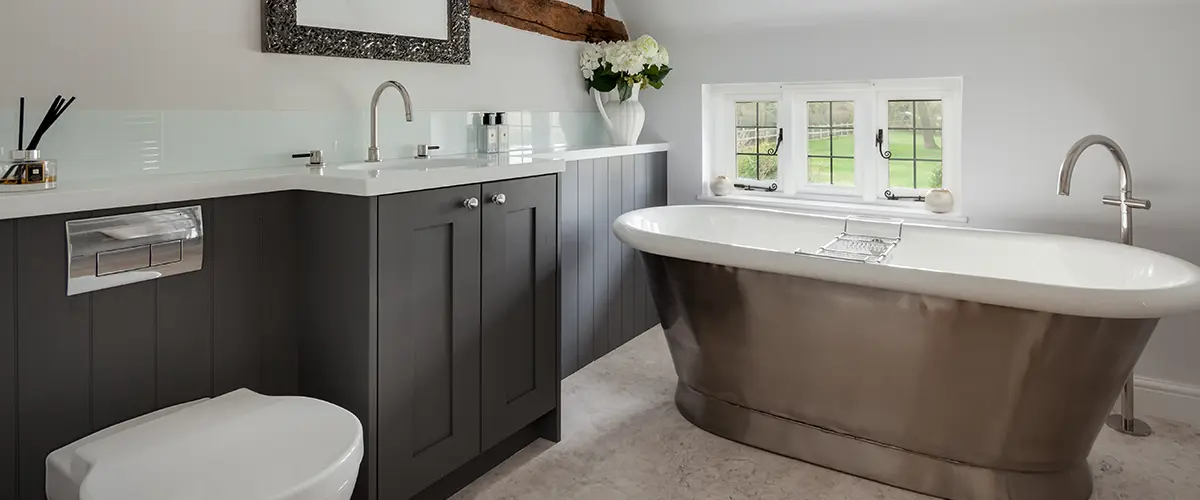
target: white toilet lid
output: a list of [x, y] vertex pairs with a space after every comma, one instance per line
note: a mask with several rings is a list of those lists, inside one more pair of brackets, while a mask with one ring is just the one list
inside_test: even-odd
[[77, 449], [71, 468], [84, 467], [89, 469], [80, 487], [80, 500], [265, 500], [291, 497], [338, 469], [361, 455], [362, 426], [353, 414], [335, 405], [313, 399], [296, 397], [266, 397], [244, 389], [204, 402], [84, 445]]

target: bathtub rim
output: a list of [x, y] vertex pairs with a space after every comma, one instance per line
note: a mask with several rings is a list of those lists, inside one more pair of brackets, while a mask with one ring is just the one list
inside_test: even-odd
[[[1181, 284], [1151, 289], [1114, 289], [1075, 287], [893, 265], [860, 264], [794, 254], [790, 252], [710, 241], [644, 230], [632, 224], [633, 218], [655, 212], [704, 209], [715, 209], [836, 220], [843, 217], [797, 213], [767, 208], [720, 205], [674, 205], [641, 209], [624, 214], [613, 223], [613, 230], [618, 239], [639, 251], [662, 256], [813, 279], [1038, 311], [1086, 317], [1133, 319], [1153, 319], [1200, 309], [1200, 280], [1194, 279]], [[951, 227], [932, 224], [905, 224], [911, 226], [951, 230], [1026, 235], [1039, 233]], [[1181, 263], [1200, 275], [1200, 268], [1176, 257], [1140, 248]], [[1063, 235], [1047, 235], [1061, 238], [1102, 241]]]

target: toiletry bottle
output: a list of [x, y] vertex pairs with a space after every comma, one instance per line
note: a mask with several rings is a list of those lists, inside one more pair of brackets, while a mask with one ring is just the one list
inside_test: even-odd
[[498, 152], [499, 148], [498, 128], [495, 123], [495, 113], [485, 113], [483, 126], [482, 137], [483, 153], [489, 154]]
[[506, 113], [502, 112], [498, 112], [496, 118], [496, 123], [498, 130], [498, 152], [507, 152], [510, 150], [509, 135], [509, 128], [506, 122]]

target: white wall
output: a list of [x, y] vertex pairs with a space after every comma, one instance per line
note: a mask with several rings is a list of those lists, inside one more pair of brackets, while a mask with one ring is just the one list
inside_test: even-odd
[[[1200, 160], [1196, 124], [1200, 114], [1200, 31], [1194, 29], [1200, 6], [1148, 8], [1098, 8], [1021, 17], [874, 21], [805, 28], [702, 36], [662, 33], [658, 37], [671, 50], [674, 70], [665, 90], [644, 96], [649, 115], [648, 134], [671, 142], [670, 203], [693, 203], [701, 190], [701, 85], [707, 83], [847, 80], [877, 78], [960, 76], [964, 77], [963, 184], [961, 198], [971, 226], [1060, 233], [1107, 239], [1119, 238], [1118, 211], [1100, 204], [1101, 195], [1117, 193], [1117, 169], [1105, 151], [1088, 152], [1076, 171], [1072, 198], [1056, 196], [1057, 170], [1069, 145], [1090, 132], [1110, 135], [1122, 145], [1131, 159], [1137, 196], [1154, 200], [1154, 210], [1135, 214], [1138, 244], [1200, 263]], [[1200, 389], [1200, 315], [1164, 319], [1138, 367], [1137, 374]], [[639, 19], [639, 27], [654, 29], [653, 20]]]
[[577, 69], [579, 45], [477, 19], [472, 19], [472, 66], [458, 66], [268, 54], [261, 53], [261, 0], [5, 0], [0, 17], [8, 20], [4, 36], [6, 50], [0, 51], [0, 67], [6, 68], [0, 82], [0, 108], [12, 108], [21, 94], [42, 103], [59, 93], [78, 96], [77, 109], [308, 110], [364, 109], [374, 88], [384, 80], [395, 79], [407, 85], [419, 110], [517, 109], [566, 111], [592, 109]]

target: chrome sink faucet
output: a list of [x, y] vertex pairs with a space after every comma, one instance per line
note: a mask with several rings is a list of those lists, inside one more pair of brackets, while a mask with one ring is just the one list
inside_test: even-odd
[[410, 95], [404, 86], [398, 82], [394, 81], [386, 81], [379, 86], [374, 93], [371, 101], [370, 120], [370, 129], [371, 139], [367, 161], [369, 163], [381, 162], [378, 145], [378, 108], [381, 95], [389, 88], [394, 88], [399, 91], [404, 101], [406, 121], [413, 122], [412, 109], [412, 105]]
[[[1100, 135], [1088, 135], [1072, 146], [1060, 168], [1058, 191], [1060, 195], [1069, 196], [1072, 174], [1078, 159], [1085, 150], [1095, 145], [1101, 145], [1107, 148], [1113, 156], [1120, 169], [1119, 196], [1103, 196], [1103, 204], [1117, 206], [1121, 209], [1121, 228], [1122, 244], [1133, 245], [1132, 209], [1151, 209], [1151, 201], [1133, 198], [1133, 184], [1128, 159], [1118, 144], [1110, 138]], [[1150, 435], [1152, 430], [1148, 424], [1136, 418], [1134, 404], [1134, 383], [1132, 373], [1124, 386], [1121, 399], [1122, 405], [1120, 414], [1110, 415], [1106, 421], [1107, 425], [1118, 432], [1137, 437], [1144, 437]]]

